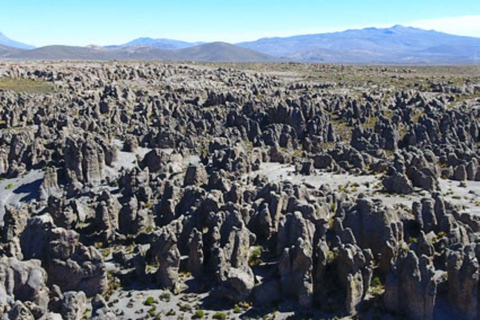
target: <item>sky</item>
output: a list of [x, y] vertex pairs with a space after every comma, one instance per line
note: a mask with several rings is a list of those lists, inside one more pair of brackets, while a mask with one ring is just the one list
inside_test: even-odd
[[75, 45], [98, 45], [121, 44], [140, 37], [165, 38], [188, 41], [223, 41], [232, 43], [255, 40], [264, 37], [285, 36], [329, 32], [368, 27], [388, 27], [398, 24], [436, 30], [454, 34], [480, 37], [480, 0], [400, 0], [240, 0], [55, 0], [0, 0], [0, 31], [12, 39], [37, 46], [56, 44]]

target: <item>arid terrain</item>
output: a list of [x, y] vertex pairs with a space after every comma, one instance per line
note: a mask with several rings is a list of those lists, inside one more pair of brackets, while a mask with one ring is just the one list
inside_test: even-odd
[[480, 67], [396, 67], [285, 63], [214, 63], [21, 61], [1, 61], [0, 74], [0, 319], [97, 319], [426, 319], [478, 319], [480, 315]]

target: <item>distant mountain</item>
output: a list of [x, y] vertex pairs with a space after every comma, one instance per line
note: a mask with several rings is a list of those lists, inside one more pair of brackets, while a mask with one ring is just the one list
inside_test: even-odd
[[36, 47], [30, 45], [15, 41], [10, 39], [2, 33], [0, 31], [0, 45], [14, 48], [25, 49], [32, 49]]
[[234, 45], [222, 42], [217, 42], [202, 44], [165, 39], [140, 38], [123, 45], [102, 47], [97, 46], [77, 47], [56, 45], [26, 50], [0, 44], [0, 59], [38, 60], [146, 60], [179, 61], [236, 62], [262, 62], [285, 61], [330, 63], [380, 64], [480, 64], [480, 38], [458, 36], [397, 25], [390, 28], [369, 28], [322, 34], [304, 35], [282, 38], [266, 38], [251, 42], [245, 42]]
[[480, 38], [467, 37], [451, 35], [434, 31], [429, 31], [411, 27], [397, 26], [389, 28], [370, 28], [340, 32], [297, 36], [282, 38], [266, 38], [251, 42], [244, 42], [237, 45], [277, 57], [285, 57], [296, 61], [313, 62], [354, 63], [424, 63], [428, 64], [443, 63], [473, 63], [480, 64]]
[[58, 45], [52, 46], [48, 46], [30, 50], [13, 51], [2, 55], [0, 50], [0, 57], [11, 59], [24, 60], [150, 60], [173, 61], [194, 61], [217, 62], [269, 62], [279, 60], [279, 59], [248, 49], [225, 43], [218, 42], [186, 48], [178, 50], [170, 50], [160, 49], [148, 46], [131, 46], [108, 49], [101, 47], [90, 46], [86, 47], [62, 46]]
[[120, 45], [105, 46], [107, 48], [112, 49], [121, 47], [142, 46], [147, 46], [154, 47], [160, 49], [173, 50], [178, 49], [182, 49], [199, 45], [204, 44], [204, 42], [196, 42], [194, 43], [176, 40], [166, 39], [154, 39], [146, 37], [142, 37], [144, 38], [139, 38], [124, 44]]

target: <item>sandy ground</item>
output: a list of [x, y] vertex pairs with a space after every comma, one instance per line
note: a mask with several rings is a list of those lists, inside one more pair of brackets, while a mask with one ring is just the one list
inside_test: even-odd
[[39, 189], [44, 177], [44, 172], [40, 170], [32, 170], [19, 177], [11, 179], [5, 179], [0, 182], [0, 225], [3, 225], [3, 218], [5, 211], [5, 204], [19, 208], [23, 203], [34, 201], [38, 198]]
[[[424, 197], [429, 197], [429, 193], [423, 190], [418, 189], [411, 195], [392, 195], [381, 192], [382, 186], [381, 175], [366, 175], [338, 174], [317, 170], [315, 175], [306, 176], [296, 173], [293, 165], [276, 163], [262, 163], [259, 171], [253, 172], [248, 175], [253, 176], [260, 174], [264, 174], [271, 181], [290, 181], [297, 184], [306, 184], [318, 188], [322, 185], [327, 184], [334, 190], [341, 188], [346, 188], [351, 194], [358, 194], [362, 193], [370, 197], [382, 200], [385, 205], [390, 206], [401, 204], [411, 207], [414, 201], [419, 201]], [[469, 212], [476, 215], [480, 215], [480, 181], [466, 181], [463, 187], [458, 181], [439, 179], [439, 183], [442, 194], [446, 200], [461, 207], [465, 212]]]

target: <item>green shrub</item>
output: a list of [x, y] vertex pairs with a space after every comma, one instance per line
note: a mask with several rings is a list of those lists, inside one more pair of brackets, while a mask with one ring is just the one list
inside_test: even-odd
[[381, 280], [380, 281], [379, 277], [374, 277], [371, 284], [374, 287], [378, 287], [382, 285]]
[[191, 305], [187, 303], [179, 303], [179, 307], [180, 311], [185, 312], [191, 311], [192, 309]]
[[149, 297], [145, 300], [144, 305], [149, 306], [153, 305], [154, 301], [154, 298], [153, 297]]
[[148, 313], [151, 317], [155, 317], [155, 316], [157, 312], [156, 306], [154, 304], [148, 312]]
[[200, 319], [204, 318], [205, 314], [206, 313], [202, 310], [197, 310], [193, 316], [192, 315], [192, 319]]
[[236, 304], [234, 308], [234, 313], [238, 313], [237, 314], [242, 312], [242, 310], [238, 304]]
[[169, 292], [165, 292], [163, 293], [159, 296], [159, 298], [160, 300], [165, 302], [169, 302], [171, 298], [171, 294]]
[[257, 246], [252, 252], [249, 257], [248, 262], [248, 263], [250, 267], [254, 267], [257, 266], [263, 262], [261, 258], [261, 255], [263, 251], [263, 249], [261, 246]]
[[408, 242], [409, 244], [418, 243], [418, 239], [416, 238], [412, 238], [414, 237], [410, 238], [409, 238]]
[[217, 312], [213, 315], [213, 319], [220, 320], [225, 320], [227, 316], [226, 315], [225, 313], [221, 312]]

